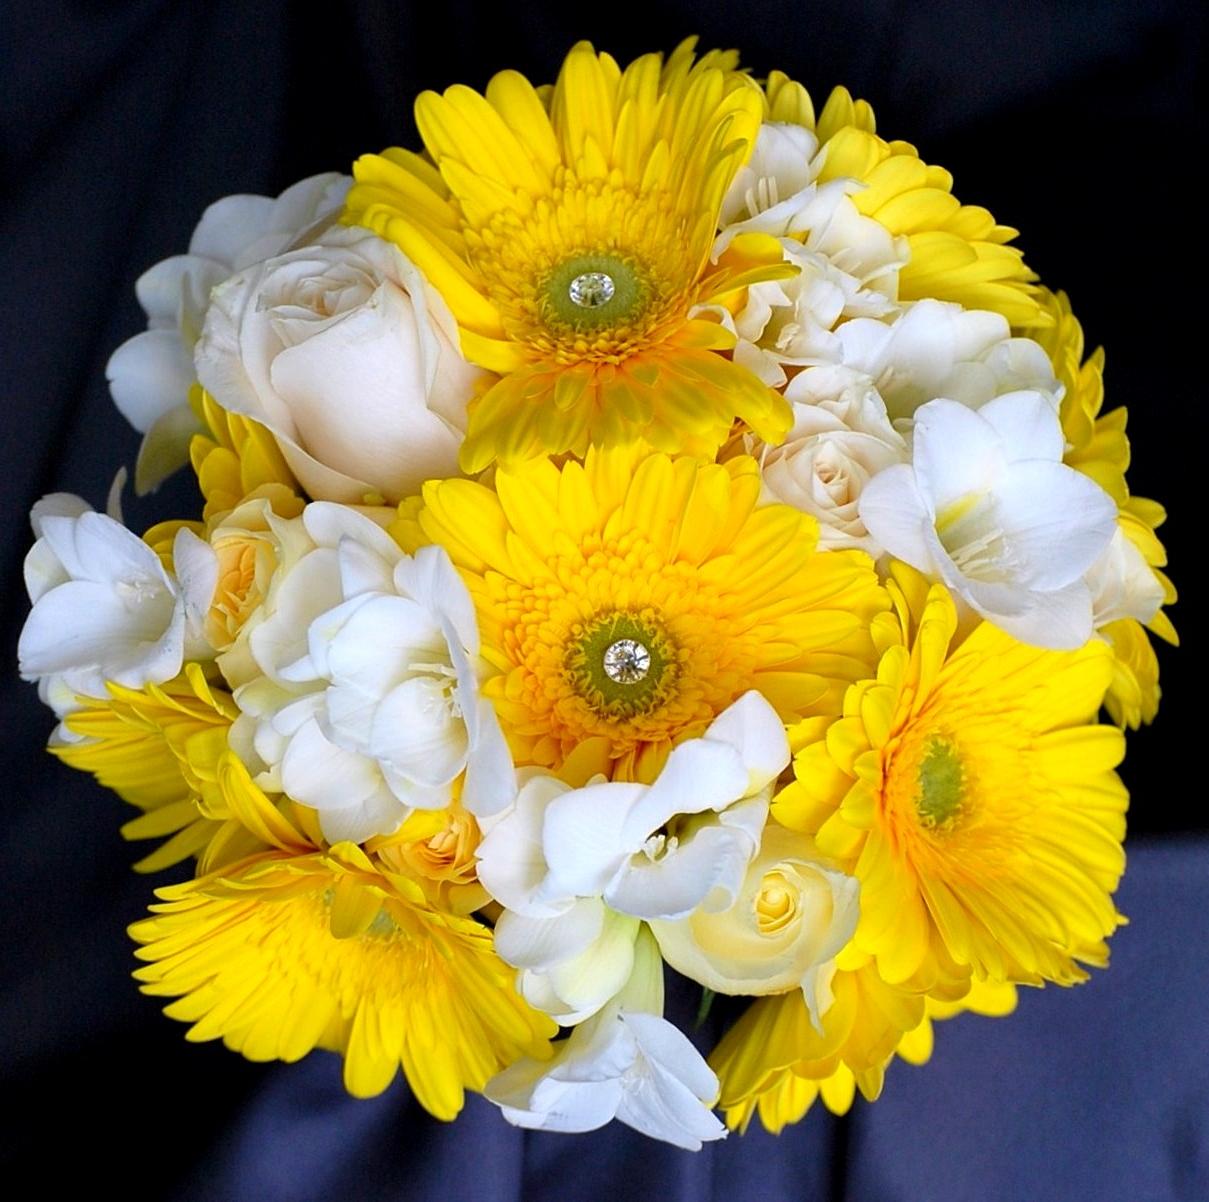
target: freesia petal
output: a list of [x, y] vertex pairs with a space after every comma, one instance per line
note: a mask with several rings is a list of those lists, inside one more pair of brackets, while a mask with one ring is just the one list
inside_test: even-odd
[[434, 787], [447, 784], [464, 769], [468, 749], [465, 726], [452, 709], [447, 689], [433, 678], [425, 676], [405, 681], [382, 697], [375, 713], [371, 738], [371, 749], [375, 758], [390, 761], [394, 768], [422, 786]]
[[553, 799], [546, 811], [543, 829], [543, 844], [552, 880], [569, 895], [599, 896], [632, 848], [622, 844], [621, 835], [629, 811], [644, 792], [644, 786], [616, 782], [588, 785]]
[[906, 464], [892, 466], [879, 473], [865, 484], [859, 500], [860, 519], [876, 542], [893, 556], [926, 573], [934, 571], [931, 543], [934, 539], [933, 516], [918, 488], [912, 468]]
[[1108, 494], [1088, 477], [1060, 463], [1037, 461], [1014, 464], [996, 490], [997, 514], [1017, 565], [1015, 575], [1018, 582], [1033, 589], [1048, 591], [1064, 587], [1083, 575], [1107, 548], [1116, 530], [1117, 505]]
[[1047, 460], [1057, 463], [1061, 460], [1065, 443], [1059, 416], [1049, 397], [1037, 391], [1015, 391], [1000, 396], [990, 401], [979, 410], [980, 416], [994, 428], [1010, 459], [1015, 460]]
[[579, 956], [601, 935], [605, 921], [605, 907], [599, 900], [585, 898], [578, 901], [568, 909], [553, 917], [531, 917], [506, 911], [498, 920], [495, 933], [495, 949], [505, 961], [516, 966], [539, 970], [546, 970]]
[[[957, 403], [944, 399], [930, 401], [915, 412], [913, 462], [921, 493], [930, 500], [933, 513], [969, 495], [986, 492], [993, 487], [1001, 472], [1005, 457], [1004, 448], [996, 430], [981, 414]], [[875, 478], [875, 483], [897, 469], [892, 468]], [[862, 517], [865, 512], [862, 498]]]
[[770, 703], [758, 691], [750, 690], [733, 703], [716, 718], [705, 733], [705, 738], [725, 743], [735, 748], [747, 769], [749, 779], [745, 793], [755, 793], [777, 778], [789, 763], [790, 751], [784, 725]]
[[471, 813], [481, 817], [497, 813], [510, 803], [516, 794], [516, 776], [510, 751], [495, 712], [489, 701], [481, 698], [477, 703], [478, 722], [467, 760], [466, 774], [462, 792], [462, 802]]
[[732, 744], [706, 737], [687, 741], [673, 750], [657, 780], [634, 801], [619, 831], [619, 846], [630, 852], [637, 851], [650, 836], [677, 814], [692, 814], [723, 809], [743, 796], [748, 791], [749, 773], [738, 750]]
[[151, 329], [136, 335], [119, 346], [110, 357], [106, 366], [106, 375], [115, 405], [130, 424], [141, 433], [147, 433], [161, 417], [185, 403], [194, 378], [191, 358], [176, 329]]
[[546, 808], [553, 799], [567, 791], [567, 786], [552, 776], [535, 776], [522, 786], [512, 809], [492, 825], [478, 847], [478, 878], [494, 898], [510, 910], [539, 917], [551, 917], [567, 908], [568, 902], [547, 902], [538, 898], [537, 893], [548, 872], [542, 842], [543, 825]]

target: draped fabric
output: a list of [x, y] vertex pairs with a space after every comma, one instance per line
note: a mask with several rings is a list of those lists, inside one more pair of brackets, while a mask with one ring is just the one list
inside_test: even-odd
[[[1204, 956], [1209, 870], [1192, 689], [1202, 644], [1191, 569], [1205, 468], [1202, 270], [1205, 211], [1193, 178], [1204, 152], [1192, 99], [1204, 37], [1198, 12], [1179, 2], [949, 0], [923, 5], [884, 0], [697, 5], [678, 0], [634, 10], [554, 3], [409, 5], [398, 0], [334, 0], [325, 4], [16, 1], [4, 8], [0, 223], [3, 504], [3, 783], [0, 1011], [7, 1120], [0, 1127], [4, 1159], [58, 1195], [111, 1186], [125, 1199], [543, 1202], [547, 1199], [839, 1199], [875, 1202], [1209, 1199], [1209, 963]], [[757, 1129], [689, 1156], [616, 1126], [580, 1139], [520, 1133], [477, 1098], [453, 1126], [430, 1121], [398, 1083], [377, 1101], [357, 1102], [343, 1095], [336, 1058], [319, 1053], [297, 1066], [251, 1066], [216, 1045], [194, 1046], [135, 989], [126, 925], [143, 914], [153, 883], [128, 871], [138, 852], [121, 841], [122, 803], [41, 751], [52, 718], [15, 673], [16, 638], [27, 609], [19, 568], [30, 539], [25, 513], [40, 494], [68, 489], [101, 508], [117, 465], [132, 462], [139, 439], [112, 409], [103, 377], [108, 353], [143, 326], [132, 284], [151, 263], [183, 249], [204, 206], [225, 193], [268, 192], [390, 144], [416, 144], [409, 106], [418, 90], [460, 81], [478, 86], [505, 65], [548, 80], [573, 39], [586, 35], [621, 59], [671, 45], [692, 31], [707, 45], [738, 45], [757, 74], [778, 66], [806, 82], [820, 103], [837, 82], [872, 101], [884, 134], [909, 140], [956, 175], [958, 195], [1020, 228], [1027, 258], [1049, 284], [1068, 290], [1091, 344], [1108, 346], [1108, 402], [1129, 404], [1136, 491], [1165, 501], [1174, 517], [1163, 531], [1186, 599], [1173, 613], [1186, 645], [1163, 658], [1165, 699], [1157, 726], [1132, 738], [1124, 775], [1133, 792], [1129, 866], [1119, 903], [1132, 922], [1113, 939], [1113, 969], [1075, 991], [1028, 991], [1009, 1021], [965, 1017], [940, 1026], [932, 1065], [893, 1067], [882, 1100], [838, 1122], [819, 1108], [777, 1139]], [[131, 527], [195, 511], [194, 487], [184, 474], [151, 499], [126, 502]], [[672, 1018], [691, 1029], [694, 991], [672, 987]], [[721, 1005], [697, 1037], [715, 1040], [729, 1012]]]

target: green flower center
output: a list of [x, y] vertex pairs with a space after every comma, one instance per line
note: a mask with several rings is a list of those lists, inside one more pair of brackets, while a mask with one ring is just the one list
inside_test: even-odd
[[548, 326], [570, 328], [578, 332], [587, 333], [629, 322], [643, 313], [650, 301], [651, 287], [643, 272], [632, 262], [613, 254], [578, 254], [552, 270], [542, 285], [540, 305], [543, 319]]
[[918, 770], [919, 791], [916, 800], [916, 810], [923, 826], [930, 829], [952, 827], [962, 813], [967, 790], [966, 773], [955, 745], [948, 739], [941, 736], [932, 736]]
[[565, 668], [573, 688], [597, 713], [610, 718], [624, 719], [653, 711], [666, 699], [675, 680], [677, 664], [674, 647], [659, 623], [645, 613], [614, 612], [601, 615], [576, 628], [567, 653]]

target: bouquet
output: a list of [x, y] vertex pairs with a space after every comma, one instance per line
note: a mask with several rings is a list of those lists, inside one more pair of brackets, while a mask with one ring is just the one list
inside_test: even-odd
[[[1129, 494], [1124, 408], [1103, 412], [1102, 353], [1089, 356], [1066, 296], [1040, 286], [1004, 224], [954, 196], [951, 175], [876, 132], [870, 106], [837, 88], [822, 107], [782, 72], [755, 80], [729, 51], [697, 55], [693, 41], [622, 67], [584, 42], [571, 49], [552, 88], [504, 70], [480, 93], [459, 84], [416, 101], [423, 152], [394, 147], [270, 197], [230, 196], [206, 209], [185, 253], [154, 265], [136, 285], [149, 325], [114, 352], [107, 371], [117, 408], [144, 435], [134, 474], [141, 493], [188, 464], [200, 486], [200, 509], [135, 535], [121, 522], [121, 473], [104, 514], [66, 493], [35, 504], [19, 667], [60, 719], [48, 748], [137, 809], [122, 833], [153, 844], [139, 871], [185, 866], [133, 928], [140, 982], [196, 1040], [218, 1039], [254, 1061], [295, 1061], [318, 1047], [340, 1053], [351, 1094], [377, 1095], [401, 1072], [428, 1112], [452, 1120], [473, 1089], [522, 1127], [585, 1132], [613, 1119], [687, 1149], [758, 1120], [778, 1132], [820, 1100], [835, 1113], [879, 1094], [890, 1062], [927, 1060], [936, 1022], [964, 1011], [1008, 1015], [1020, 985], [1075, 984], [1106, 963], [1124, 857], [1123, 732], [1155, 717], [1160, 687], [1148, 631], [1174, 643], [1158, 504]], [[666, 970], [730, 999], [736, 1019], [708, 1055], [663, 1015]]]

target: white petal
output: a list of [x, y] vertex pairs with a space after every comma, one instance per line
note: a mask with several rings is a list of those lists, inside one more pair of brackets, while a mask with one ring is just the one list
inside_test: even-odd
[[390, 594], [394, 592], [392, 566], [390, 562], [375, 551], [355, 539], [346, 537], [340, 540], [337, 550], [342, 591], [345, 597], [350, 598], [366, 593]]
[[350, 807], [374, 792], [381, 786], [380, 776], [374, 764], [366, 757], [347, 751], [331, 742], [322, 732], [317, 721], [312, 718], [306, 721], [293, 733], [283, 760], [282, 775], [286, 790], [293, 798], [318, 809]]
[[278, 590], [276, 611], [254, 629], [249, 637], [250, 650], [260, 669], [276, 679], [281, 668], [291, 665], [308, 653], [308, 634], [311, 622], [342, 602], [335, 550], [319, 548], [303, 556], [295, 565]]
[[395, 832], [411, 811], [401, 805], [393, 794], [383, 788], [364, 798], [353, 806], [323, 811], [319, 815], [320, 828], [328, 842], [363, 842], [377, 835], [388, 835]]
[[645, 791], [644, 786], [617, 782], [607, 782], [576, 789], [555, 799], [547, 808], [543, 829], [543, 844], [552, 879], [569, 895], [598, 896], [613, 877], [631, 850], [621, 842], [621, 834], [628, 812]]
[[271, 228], [274, 206], [272, 198], [255, 195], [236, 194], [220, 199], [206, 208], [191, 238], [189, 253], [233, 266], [241, 251], [249, 244], [263, 236]]
[[986, 618], [1021, 642], [1040, 647], [1055, 649], [1075, 649], [1084, 645], [1093, 633], [1092, 595], [1084, 581], [1080, 580], [1062, 589], [1050, 592], [1035, 592], [1027, 594], [1028, 607], [1018, 614], [993, 612], [978, 605], [977, 593], [971, 598]]
[[201, 623], [210, 607], [217, 587], [219, 568], [216, 554], [208, 544], [186, 527], [182, 527], [176, 535], [173, 546], [173, 565], [188, 620], [196, 624]]
[[642, 1054], [651, 1062], [659, 1065], [678, 1079], [699, 1098], [710, 1099], [717, 1097], [720, 1088], [718, 1079], [687, 1036], [672, 1023], [654, 1014], [626, 1011], [620, 1017], [634, 1037]]
[[408, 598], [391, 595], [363, 595], [318, 617], [312, 624], [308, 637], [308, 652], [320, 673], [337, 682], [354, 684], [369, 693], [383, 695], [413, 671], [416, 663], [441, 665], [448, 662], [445, 642], [430, 613]]
[[605, 907], [598, 899], [584, 898], [556, 916], [543, 918], [526, 916], [506, 911], [499, 917], [495, 932], [495, 949], [506, 962], [515, 966], [545, 971], [581, 955], [601, 935], [605, 920]]
[[1008, 458], [1015, 460], [1038, 459], [1059, 463], [1062, 458], [1065, 442], [1058, 413], [1047, 395], [1036, 391], [1015, 391], [998, 397], [981, 407], [978, 414], [993, 427], [1003, 443]]
[[45, 593], [33, 608], [20, 635], [18, 653], [21, 673], [28, 678], [85, 667], [104, 666], [115, 680], [120, 673], [131, 687], [138, 687], [155, 675], [161, 681], [175, 675], [175, 670], [161, 677], [164, 649], [157, 646], [172, 620], [173, 600], [169, 594], [161, 603], [132, 611], [109, 586], [88, 581], [69, 581]]
[[145, 434], [162, 416], [185, 403], [193, 378], [191, 357], [176, 329], [154, 329], [145, 331], [126, 341], [113, 352], [106, 366], [106, 375], [115, 405], [130, 424]]
[[47, 514], [40, 519], [43, 537], [73, 579], [94, 581], [109, 584], [138, 582], [146, 587], [172, 588], [160, 560], [149, 546], [130, 531], [107, 516], [89, 511], [75, 519]]
[[784, 725], [773, 708], [764, 697], [755, 690], [750, 690], [734, 702], [715, 719], [705, 733], [705, 738], [730, 745], [738, 752], [750, 776], [746, 793], [755, 793], [777, 778], [790, 761], [790, 751]]
[[571, 1025], [598, 1011], [624, 989], [633, 974], [635, 959], [635, 939], [640, 926], [637, 920], [605, 909], [603, 925], [599, 936], [579, 954], [549, 967], [546, 971], [551, 989], [572, 1014], [555, 1016], [562, 1025]]
[[516, 795], [517, 785], [511, 754], [494, 709], [486, 699], [480, 699], [477, 704], [477, 728], [470, 749], [462, 792], [462, 803], [476, 818], [496, 813], [509, 804]]
[[1030, 588], [1047, 591], [1065, 586], [1084, 574], [1107, 548], [1116, 529], [1117, 507], [1111, 496], [1086, 476], [1060, 463], [1036, 461], [1013, 464], [995, 491], [997, 517], [1010, 544], [1015, 577]]
[[456, 475], [461, 433], [427, 406], [426, 362], [434, 357], [435, 346], [425, 353], [413, 300], [392, 282], [383, 282], [368, 301], [296, 344], [281, 350], [272, 360], [269, 385], [288, 407], [296, 443], [336, 470], [357, 477], [395, 502], [418, 488], [426, 478]]
[[[982, 415], [955, 402], [944, 400], [932, 400], [918, 409], [915, 416], [913, 451], [913, 462], [920, 493], [929, 500], [933, 513], [968, 495], [988, 491], [994, 487], [1005, 461], [1005, 451], [997, 431]], [[877, 479], [881, 479], [888, 473], [880, 473]]]
[[435, 787], [450, 783], [465, 767], [468, 747], [464, 723], [453, 711], [447, 689], [443, 683], [422, 675], [399, 684], [380, 700], [374, 719], [370, 745], [375, 758], [391, 762], [395, 769], [420, 786]]
[[23, 561], [23, 576], [29, 598], [32, 603], [36, 603], [46, 592], [70, 579], [62, 564], [49, 545], [40, 537], [33, 545]]
[[684, 743], [673, 750], [655, 783], [636, 799], [620, 828], [618, 846], [636, 852], [651, 835], [678, 814], [690, 814], [722, 810], [743, 796], [748, 790], [749, 772], [737, 749], [730, 744], [709, 738], [698, 738]]
[[[724, 909], [737, 895], [750, 861], [758, 848], [758, 828], [754, 840], [750, 830], [742, 826], [729, 826], [716, 819], [709, 819], [686, 839], [653, 861], [639, 854], [629, 858], [615, 880], [603, 890], [605, 899], [613, 909], [645, 919], [675, 919], [683, 917], [698, 907], [716, 890], [715, 907]], [[751, 808], [758, 816], [767, 813], [767, 803], [762, 799], [754, 799]]]
[[477, 849], [479, 879], [495, 899], [509, 909], [531, 915], [549, 917], [566, 909], [567, 901], [539, 900], [536, 893], [548, 874], [542, 843], [542, 831], [545, 811], [551, 800], [567, 790], [567, 786], [552, 776], [536, 776], [522, 786], [512, 809], [492, 825]]
[[43, 519], [51, 516], [56, 517], [75, 518], [92, 511], [92, 507], [80, 497], [74, 494], [58, 492], [41, 497], [31, 508], [30, 519], [35, 536], [41, 538], [43, 533], [42, 528]]
[[892, 555], [926, 573], [934, 572], [933, 557], [934, 532], [933, 516], [919, 490], [913, 470], [909, 465], [893, 465], [879, 473], [865, 484], [859, 500], [860, 519], [876, 542]]
[[[611, 1080], [592, 1085], [564, 1085], [556, 1096], [552, 1091], [544, 1094], [546, 1109], [541, 1111], [524, 1111], [501, 1105], [501, 1114], [511, 1124], [522, 1128], [569, 1133], [582, 1133], [600, 1128], [614, 1118], [621, 1099], [621, 1084], [617, 1081]], [[540, 1067], [542, 1062], [533, 1062]]]
[[419, 549], [414, 557], [402, 557], [394, 567], [394, 583], [399, 592], [412, 597], [431, 611], [445, 615], [451, 623], [466, 653], [472, 656], [479, 654], [479, 638], [475, 610], [466, 586], [454, 568], [444, 547], [428, 546]]
[[138, 495], [144, 495], [155, 490], [166, 479], [189, 462], [189, 449], [193, 438], [204, 430], [190, 406], [186, 403], [164, 412], [146, 432], [139, 449], [135, 473], [135, 490]]
[[303, 520], [307, 532], [318, 546], [336, 548], [344, 537], [363, 545], [380, 556], [393, 567], [403, 556], [403, 552], [383, 528], [362, 513], [345, 505], [328, 502], [313, 502], [304, 509]]

